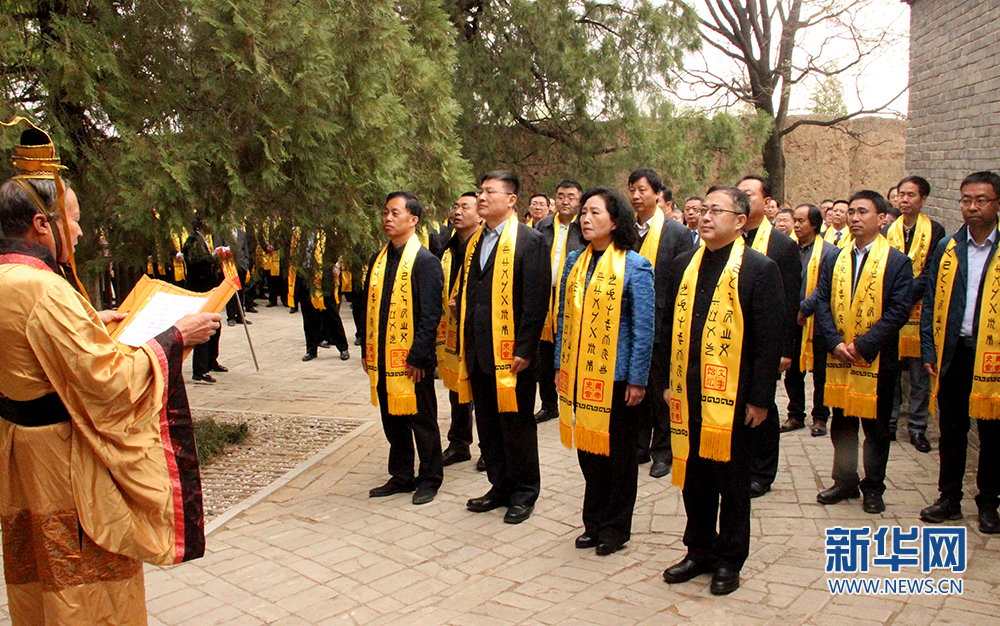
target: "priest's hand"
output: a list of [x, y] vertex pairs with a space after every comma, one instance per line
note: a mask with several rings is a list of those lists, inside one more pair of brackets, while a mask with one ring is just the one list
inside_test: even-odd
[[848, 349], [846, 343], [841, 342], [832, 351], [833, 356], [844, 363], [854, 364], [854, 358]]
[[448, 302], [448, 306], [453, 318], [458, 319], [460, 313], [459, 308], [457, 301], [453, 299]]
[[778, 369], [779, 374], [788, 371], [790, 367], [792, 362], [791, 358], [785, 357], [781, 357], [779, 367], [779, 371]]
[[756, 427], [764, 421], [767, 415], [767, 409], [748, 404], [746, 406], [746, 413], [745, 424], [746, 424], [752, 427]]
[[415, 384], [420, 382], [426, 374], [426, 369], [417, 368], [411, 365], [407, 364], [406, 367], [406, 375], [412, 379]]
[[646, 390], [644, 386], [634, 385], [630, 385], [627, 386], [625, 395], [626, 405], [631, 407], [639, 404], [643, 400]]
[[665, 388], [663, 392], [663, 399], [666, 404], [669, 405], [670, 397], [670, 393], [671, 393], [669, 388]]
[[119, 322], [125, 319], [127, 314], [112, 310], [103, 310], [98, 312], [98, 316], [106, 327], [109, 323]]
[[937, 367], [936, 369], [936, 363], [923, 363], [924, 367], [928, 374], [933, 377], [938, 377]]
[[807, 318], [802, 311], [799, 311], [797, 315], [797, 324], [804, 327], [807, 321]]
[[514, 357], [512, 362], [511, 369], [511, 373], [516, 375], [522, 371], [527, 369], [530, 365], [530, 360], [519, 357]]
[[184, 316], [177, 321], [174, 326], [181, 334], [184, 346], [191, 346], [204, 343], [209, 340], [211, 336], [215, 334], [221, 326], [221, 316], [216, 313], [197, 313]]

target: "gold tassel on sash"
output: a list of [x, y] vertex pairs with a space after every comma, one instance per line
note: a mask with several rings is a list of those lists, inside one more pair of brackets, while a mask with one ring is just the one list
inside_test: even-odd
[[[853, 272], [852, 259], [854, 247], [846, 248], [839, 253], [834, 270], [832, 282], [831, 306], [835, 324], [842, 341], [848, 345], [865, 333], [881, 318], [883, 309], [882, 295], [885, 272], [890, 246], [885, 237], [878, 235], [871, 247], [857, 283], [858, 287], [855, 295], [851, 296]], [[843, 363], [836, 359], [828, 359], [825, 399], [828, 406], [843, 409], [847, 415], [868, 419], [876, 419], [877, 395], [877, 384], [880, 360], [879, 354], [872, 363], [858, 362], [852, 365]], [[861, 328], [863, 332], [855, 333], [855, 328]]]
[[325, 251], [325, 233], [319, 231], [316, 236], [315, 245], [313, 256], [313, 269], [312, 284], [310, 294], [311, 303], [316, 310], [321, 311], [326, 309], [323, 294], [322, 284], [323, 266], [323, 262]]
[[[723, 462], [730, 461], [733, 424], [740, 369], [744, 323], [738, 292], [738, 280], [745, 247], [744, 238], [738, 237], [734, 242], [729, 258], [716, 286], [702, 335], [701, 354], [698, 360], [701, 368], [701, 425], [698, 457]], [[706, 248], [699, 246], [684, 272], [675, 303], [672, 331], [674, 340], [670, 377], [670, 399], [671, 441], [674, 454], [672, 470], [672, 482], [683, 489], [686, 476], [686, 466], [690, 453], [690, 409], [688, 401], [687, 372], [690, 354], [690, 337], [692, 330], [692, 308], [701, 264]]]
[[[417, 413], [417, 406], [414, 380], [406, 374], [406, 360], [412, 343], [415, 330], [413, 319], [413, 269], [417, 253], [422, 247], [415, 233], [405, 244], [391, 290], [390, 301], [390, 316], [386, 329], [384, 361], [388, 411], [392, 415], [412, 415]], [[388, 252], [389, 243], [381, 251], [372, 267], [368, 289], [365, 367], [369, 375], [372, 405], [378, 406], [377, 386], [379, 377], [378, 365], [380, 348], [382, 344], [379, 334], [379, 319]]]
[[[614, 377], [617, 360], [618, 329], [621, 315], [621, 301], [625, 276], [626, 252], [611, 245], [598, 260], [588, 286], [585, 279], [593, 257], [592, 247], [588, 246], [574, 264], [567, 279], [566, 298], [564, 310], [558, 388], [560, 404], [560, 440], [569, 449], [575, 441], [578, 450], [606, 456], [610, 454], [609, 422], [613, 400]], [[584, 330], [585, 323], [587, 329], [597, 331], [593, 336]]]
[[[800, 371], [804, 373], [814, 369], [814, 338], [815, 314], [807, 317], [802, 329], [802, 336], [800, 356]], [[817, 286], [824, 242], [818, 235], [813, 242], [810, 260], [807, 266], [806, 277], [806, 289], [805, 294], [807, 299]]]
[[297, 277], [297, 265], [294, 261], [299, 246], [301, 235], [301, 231], [299, 227], [294, 227], [292, 233], [290, 241], [290, 247], [288, 263], [288, 276], [287, 274], [288, 289], [286, 299], [288, 307], [292, 309], [296, 308], [295, 292]]
[[[930, 247], [932, 232], [931, 219], [919, 213], [908, 254], [912, 261], [914, 279], [920, 276], [931, 253]], [[909, 318], [906, 323], [900, 331], [899, 350], [899, 358], [908, 357], [920, 358], [921, 354], [920, 343], [920, 322], [922, 303], [918, 302], [912, 307]], [[905, 245], [904, 224], [903, 219], [897, 219], [889, 226], [886, 236], [890, 246], [904, 252]]]
[[459, 284], [459, 280], [449, 285], [452, 266], [456, 261], [453, 257], [453, 252], [450, 248], [445, 250], [442, 256], [442, 266], [444, 278], [442, 317], [438, 327], [436, 343], [439, 376], [446, 388], [457, 393], [459, 389], [458, 321], [452, 313], [448, 302], [457, 299]]

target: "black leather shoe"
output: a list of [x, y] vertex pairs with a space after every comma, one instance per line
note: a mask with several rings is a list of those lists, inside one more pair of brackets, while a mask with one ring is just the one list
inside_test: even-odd
[[313, 353], [307, 353], [301, 359], [303, 362], [307, 362], [313, 360], [317, 358], [317, 355]]
[[343, 362], [350, 359], [350, 352], [345, 350], [340, 353], [340, 358]]
[[508, 524], [520, 524], [529, 518], [533, 509], [533, 505], [511, 505], [508, 509], [504, 517], [504, 522]]
[[760, 481], [752, 480], [750, 484], [750, 498], [757, 498], [762, 496], [770, 490], [770, 485], [766, 485]]
[[480, 472], [486, 471], [487, 467], [484, 459], [481, 455], [477, 461], [476, 466], [476, 470]]
[[739, 571], [724, 566], [720, 566], [715, 570], [711, 584], [710, 591], [712, 595], [727, 595], [737, 590], [740, 585], [740, 580]]
[[467, 503], [467, 510], [474, 512], [486, 512], [509, 505], [506, 499], [502, 499], [490, 492], [481, 497], [470, 499]]
[[332, 347], [332, 345], [329, 341], [325, 340], [323, 340], [318, 344], [320, 348], [328, 349]]
[[588, 549], [596, 546], [597, 544], [596, 538], [586, 533], [585, 533], [576, 538], [575, 543], [575, 547], [578, 549]]
[[814, 420], [811, 431], [811, 437], [819, 437], [826, 436], [828, 431], [826, 422], [821, 420]]
[[920, 520], [931, 523], [941, 523], [945, 521], [963, 519], [960, 502], [939, 498], [931, 505], [920, 511]]
[[278, 304], [276, 303], [270, 303], [270, 302], [264, 306], [266, 307], [264, 308], [272, 308], [278, 306]]
[[663, 574], [664, 581], [669, 584], [676, 584], [689, 581], [701, 574], [713, 572], [714, 568], [708, 563], [700, 563], [689, 558], [685, 557], [682, 561], [666, 569]]
[[542, 409], [537, 412], [534, 416], [536, 423], [542, 423], [558, 417], [559, 415], [558, 410], [550, 410]]
[[442, 462], [443, 466], [449, 466], [461, 462], [467, 461], [471, 459], [471, 455], [467, 449], [463, 451], [457, 448], [449, 447], [442, 453]]
[[821, 492], [817, 496], [817, 502], [826, 505], [835, 504], [847, 499], [855, 499], [860, 497], [860, 490], [857, 486], [851, 487], [836, 483], [833, 487]]
[[917, 433], [910, 436], [911, 443], [917, 451], [925, 453], [929, 452], [931, 449], [931, 445], [923, 433]]
[[599, 543], [596, 547], [595, 553], [599, 556], [607, 556], [623, 549], [625, 544], [615, 543]]
[[401, 482], [391, 478], [387, 483], [382, 486], [374, 488], [369, 491], [369, 498], [384, 497], [400, 493], [407, 493], [415, 491], [415, 485]]
[[297, 307], [293, 307], [289, 309], [289, 313], [292, 314], [294, 314], [298, 312], [298, 308]]
[[654, 478], [662, 478], [671, 472], [671, 465], [665, 462], [659, 461], [654, 461], [651, 466], [649, 473], [650, 476]]
[[415, 505], [421, 505], [429, 503], [433, 501], [436, 495], [437, 491], [429, 488], [418, 488], [412, 497], [412, 503]]
[[231, 319], [227, 321], [227, 325], [230, 327], [232, 327], [236, 325], [238, 321]]
[[796, 430], [805, 428], [804, 421], [796, 418], [789, 418], [780, 426], [780, 432], [783, 433], [790, 432]]
[[881, 495], [876, 493], [871, 492], [863, 494], [863, 511], [870, 514], [878, 514], [884, 512], [886, 508], [883, 499]]
[[980, 532], [987, 534], [1000, 534], [1000, 515], [997, 508], [980, 508], [978, 516], [978, 523]]
[[216, 364], [209, 368], [211, 372], [214, 372], [225, 373], [229, 371], [226, 367]]
[[209, 374], [205, 373], [206, 374], [197, 374], [193, 375], [193, 380], [196, 381], [209, 383], [213, 383], [217, 382], [216, 379]]
[[354, 341], [354, 345], [357, 346], [361, 346], [362, 342], [360, 338], [356, 337]]

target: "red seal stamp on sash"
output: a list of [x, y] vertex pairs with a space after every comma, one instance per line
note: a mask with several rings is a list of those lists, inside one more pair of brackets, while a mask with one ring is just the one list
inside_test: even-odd
[[513, 357], [514, 340], [502, 340], [500, 346], [501, 350], [500, 351], [501, 360], [506, 361], [511, 361]]
[[1000, 373], [1000, 352], [986, 352], [983, 356], [983, 365], [982, 369], [984, 374], [995, 374]]
[[728, 378], [728, 368], [724, 366], [709, 364], [705, 364], [704, 379], [703, 383], [705, 388], [716, 391], [725, 391], [727, 386]]
[[406, 365], [406, 360], [409, 350], [401, 349], [390, 350], [390, 368], [395, 369], [404, 368]]
[[670, 418], [672, 423], [677, 424], [682, 424], [681, 407], [681, 400], [676, 398], [670, 397]]
[[365, 350], [365, 362], [373, 366], [376, 362], [376, 349], [374, 343], [366, 343]]
[[585, 378], [582, 385], [581, 396], [585, 401], [598, 403], [603, 402], [604, 392], [604, 382], [600, 380]]

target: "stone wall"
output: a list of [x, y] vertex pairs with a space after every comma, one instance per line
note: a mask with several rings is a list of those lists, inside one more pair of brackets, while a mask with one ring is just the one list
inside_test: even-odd
[[1000, 4], [994, 0], [908, 0], [911, 7], [909, 124], [907, 129], [906, 172], [922, 175], [930, 181], [933, 190], [925, 211], [941, 220], [951, 232], [963, 223], [958, 205], [960, 181], [969, 173], [980, 170], [1000, 168], [1000, 142], [996, 139], [1000, 131], [1000, 39], [996, 35], [996, 26], [1000, 17]]

